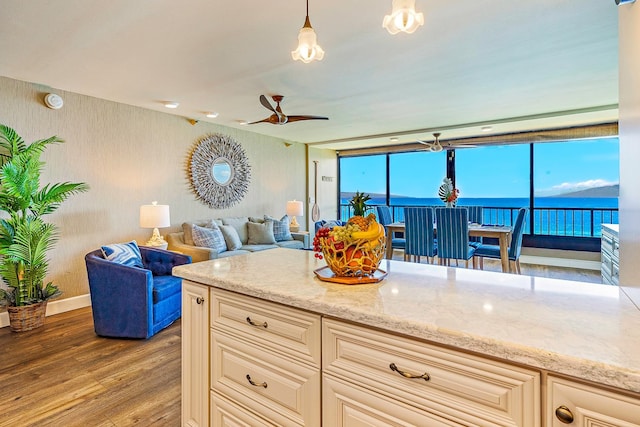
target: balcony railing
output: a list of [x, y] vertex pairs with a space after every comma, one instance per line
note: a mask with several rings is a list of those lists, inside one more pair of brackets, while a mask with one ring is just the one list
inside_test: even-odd
[[[618, 224], [618, 208], [535, 208], [527, 214], [525, 230], [525, 234], [541, 236], [582, 237], [600, 238], [601, 234], [601, 224]], [[484, 206], [483, 211], [483, 222], [487, 224], [508, 225], [513, 225], [515, 221], [519, 207], [496, 207]], [[404, 206], [391, 205], [392, 216], [394, 221], [404, 221]], [[342, 204], [340, 208], [340, 219], [347, 220], [352, 214], [349, 206]], [[533, 218], [533, 226], [530, 224]]]

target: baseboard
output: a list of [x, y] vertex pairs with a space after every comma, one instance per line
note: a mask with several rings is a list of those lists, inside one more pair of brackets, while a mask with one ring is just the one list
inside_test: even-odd
[[601, 268], [601, 262], [597, 261], [565, 258], [546, 257], [525, 255], [521, 255], [520, 260], [521, 264], [534, 264], [551, 266], [572, 268], [599, 271]]
[[[49, 316], [85, 307], [91, 306], [90, 294], [86, 294], [75, 297], [51, 301], [47, 305], [46, 316]], [[5, 327], [9, 326], [9, 317], [7, 311], [0, 313], [0, 327]]]

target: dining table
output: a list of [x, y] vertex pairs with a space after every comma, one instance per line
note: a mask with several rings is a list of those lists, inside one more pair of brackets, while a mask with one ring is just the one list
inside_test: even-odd
[[[510, 243], [512, 230], [512, 226], [500, 225], [479, 224], [471, 223], [468, 227], [469, 237], [478, 237], [497, 238], [499, 243], [500, 253], [500, 259], [503, 272], [510, 272], [509, 265], [508, 250]], [[405, 232], [405, 222], [393, 222], [385, 226], [388, 237], [397, 232]], [[386, 250], [386, 259], [392, 259], [393, 253], [393, 249], [391, 245], [387, 243]], [[435, 225], [434, 230], [435, 233]]]

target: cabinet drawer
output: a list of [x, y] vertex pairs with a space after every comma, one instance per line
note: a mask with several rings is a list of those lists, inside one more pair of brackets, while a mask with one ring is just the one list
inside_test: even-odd
[[323, 380], [323, 415], [324, 425], [334, 427], [383, 427], [416, 426], [445, 427], [467, 425], [461, 422], [452, 421], [444, 415], [430, 414], [410, 405], [400, 403], [381, 395], [377, 395], [363, 388], [333, 377], [324, 375]]
[[212, 391], [210, 395], [211, 402], [211, 406], [210, 426], [221, 427], [236, 427], [240, 426], [261, 427], [276, 427], [276, 424], [273, 424], [254, 414], [243, 407], [235, 403]]
[[301, 360], [319, 367], [321, 354], [320, 343], [320, 333], [321, 323], [320, 316], [266, 301], [217, 289], [211, 289], [211, 326], [234, 335], [243, 335], [259, 346], [267, 347], [288, 357], [296, 357]]
[[601, 235], [601, 251], [604, 252], [606, 251], [607, 253], [612, 254], [614, 253], [614, 244], [615, 240], [613, 236], [603, 231]]
[[293, 425], [320, 426], [320, 369], [291, 359], [284, 358], [280, 355], [262, 347], [256, 346], [243, 340], [212, 329], [211, 344], [211, 388], [277, 424], [285, 426]]
[[[329, 373], [431, 412], [456, 410], [459, 417], [477, 425], [494, 426], [540, 426], [540, 376], [538, 372], [496, 362], [383, 332], [374, 331], [335, 320], [323, 319], [323, 370]], [[398, 371], [414, 375], [423, 375], [429, 378], [406, 378], [391, 368], [392, 363]]]
[[[614, 426], [627, 427], [640, 426], [640, 399], [633, 399], [629, 397], [549, 375], [547, 379], [547, 392], [545, 421], [548, 427], [563, 427], [569, 424], [576, 427], [589, 426]], [[559, 418], [564, 418], [564, 423]]]

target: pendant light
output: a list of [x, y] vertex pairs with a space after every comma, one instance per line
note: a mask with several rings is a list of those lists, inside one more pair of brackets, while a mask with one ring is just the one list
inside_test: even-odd
[[392, 5], [392, 10], [391, 14], [384, 17], [382, 26], [387, 29], [390, 34], [396, 34], [401, 31], [407, 33], [412, 33], [420, 26], [424, 24], [424, 17], [422, 13], [417, 13], [415, 9], [415, 0], [393, 0]]
[[309, 18], [308, 7], [308, 0], [307, 1], [307, 10], [305, 22], [298, 35], [298, 47], [293, 51], [291, 53], [293, 60], [300, 60], [305, 63], [308, 63], [314, 60], [322, 60], [324, 56], [324, 51], [317, 43], [316, 33], [311, 26]]

